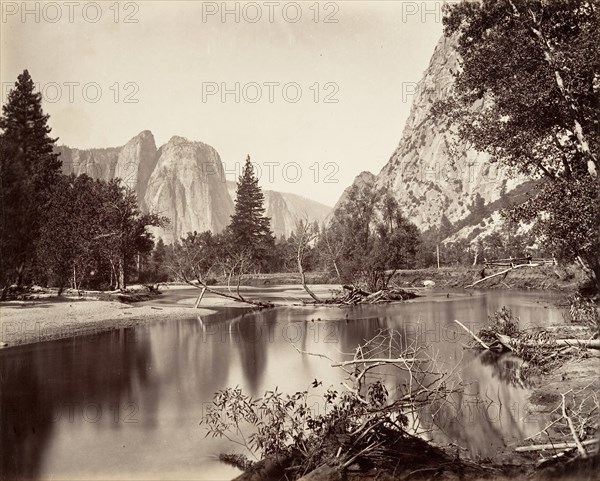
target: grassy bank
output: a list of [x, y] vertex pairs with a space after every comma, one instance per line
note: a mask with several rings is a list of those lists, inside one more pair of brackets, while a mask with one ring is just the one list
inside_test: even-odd
[[[493, 289], [498, 288], [545, 289], [561, 289], [574, 290], [586, 282], [586, 277], [578, 266], [542, 266], [538, 267], [520, 269], [509, 272], [506, 277], [500, 276], [481, 283], [477, 288]], [[464, 287], [476, 281], [481, 279], [482, 266], [468, 267], [458, 266], [407, 270], [399, 270], [394, 276], [392, 280], [401, 287], [406, 286], [421, 287], [424, 281], [434, 281], [435, 287], [448, 288], [457, 288]], [[300, 278], [299, 273], [250, 274], [243, 276], [241, 284], [247, 286], [260, 286], [264, 287], [287, 284], [300, 284]], [[307, 284], [338, 284], [337, 278], [325, 272], [311, 272], [306, 274]], [[486, 276], [496, 271], [490, 269], [486, 269]], [[218, 283], [224, 283], [227, 279], [218, 279]]]

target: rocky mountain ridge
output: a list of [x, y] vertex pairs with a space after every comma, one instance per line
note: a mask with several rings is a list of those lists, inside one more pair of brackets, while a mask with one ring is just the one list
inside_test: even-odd
[[[123, 183], [135, 191], [142, 209], [158, 213], [171, 219], [171, 224], [165, 229], [156, 230], [156, 235], [169, 244], [190, 232], [210, 230], [218, 233], [227, 226], [234, 211], [235, 182], [226, 181], [220, 156], [214, 148], [202, 142], [190, 141], [182, 137], [174, 136], [165, 144], [157, 148], [153, 134], [146, 129], [121, 147], [84, 150], [62, 146], [55, 148], [61, 155], [64, 173], [86, 174], [96, 179], [107, 180], [119, 177]], [[265, 207], [267, 216], [271, 217], [272, 228], [276, 236], [289, 236], [299, 219], [322, 222], [330, 212], [330, 207], [297, 195], [265, 190]]]
[[[423, 231], [439, 226], [444, 215], [458, 228], [452, 239], [465, 238], [469, 241], [484, 230], [474, 228], [479, 224], [488, 228], [498, 220], [497, 211], [512, 197], [512, 202], [525, 194], [526, 179], [512, 178], [496, 164], [491, 163], [487, 154], [478, 152], [464, 145], [457, 145], [453, 128], [444, 116], [431, 114], [434, 103], [447, 97], [454, 85], [454, 74], [460, 67], [454, 39], [442, 37], [435, 48], [428, 67], [417, 86], [411, 109], [398, 145], [386, 164], [377, 175], [366, 172], [361, 173], [353, 182], [358, 185], [368, 182], [379, 188], [387, 188], [397, 197], [407, 217]], [[482, 215], [473, 215], [478, 195], [489, 209], [482, 209]], [[479, 109], [482, 105], [474, 105], [473, 109]], [[344, 193], [337, 205], [344, 200]]]

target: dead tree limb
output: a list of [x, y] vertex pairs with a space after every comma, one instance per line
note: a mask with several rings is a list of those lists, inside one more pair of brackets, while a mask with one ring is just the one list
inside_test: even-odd
[[[573, 442], [564, 442], [560, 443], [553, 443], [534, 445], [526, 446], [522, 446], [515, 448], [515, 452], [526, 452], [541, 451], [550, 450], [569, 449], [576, 448], [577, 444]], [[579, 443], [583, 446], [588, 446], [593, 444], [598, 443], [599, 439], [590, 439]], [[587, 451], [586, 454], [587, 457]]]
[[307, 247], [316, 237], [316, 233], [308, 222], [308, 218], [303, 220], [301, 220], [296, 223], [296, 240], [297, 244], [296, 255], [296, 261], [301, 280], [301, 283], [304, 289], [310, 296], [313, 299], [317, 302], [322, 302], [320, 298], [307, 286], [303, 265], [303, 261]]
[[467, 332], [478, 342], [486, 349], [489, 350], [490, 348], [489, 346], [476, 335], [463, 324], [459, 321], [458, 320], [454, 320], [454, 322], [458, 324], [460, 326]]
[[582, 458], [587, 458], [587, 453], [580, 440], [573, 424], [572, 419], [568, 415], [566, 411], [565, 393], [561, 393], [562, 401], [562, 417], [566, 420], [577, 448]]
[[541, 265], [539, 264], [535, 264], [531, 263], [533, 264], [522, 264], [509, 267], [511, 268], [506, 269], [494, 274], [485, 277], [471, 284], [466, 286], [465, 288], [471, 288], [480, 283], [495, 277], [506, 274], [511, 271], [519, 268], [528, 267], [538, 267]]

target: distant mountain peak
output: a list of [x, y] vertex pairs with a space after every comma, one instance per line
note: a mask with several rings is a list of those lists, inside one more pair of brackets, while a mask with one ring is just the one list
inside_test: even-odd
[[[79, 149], [60, 146], [56, 148], [63, 161], [63, 172], [79, 174], [85, 173], [94, 178], [105, 180], [120, 177], [123, 183], [136, 192], [142, 210], [156, 212], [171, 219], [171, 223], [165, 230], [157, 230], [156, 234], [168, 243], [185, 236], [188, 232], [210, 230], [214, 232], [222, 231], [228, 224], [233, 213], [236, 182], [224, 182], [221, 176], [215, 174], [223, 169], [219, 153], [211, 146], [199, 141], [193, 141], [181, 136], [172, 136], [167, 143], [157, 148], [153, 134], [150, 130], [143, 130], [121, 147], [98, 149]], [[267, 215], [272, 218], [272, 228], [276, 236], [289, 236], [300, 218], [321, 222], [329, 215], [330, 207], [300, 196], [265, 190], [265, 207]]]
[[[443, 215], [456, 225], [477, 219], [472, 214], [477, 193], [482, 197], [486, 205], [494, 205], [498, 209], [505, 192], [511, 192], [523, 183], [509, 177], [489, 160], [489, 156], [464, 146], [454, 145], [458, 152], [450, 158], [450, 145], [455, 143], [454, 130], [446, 117], [432, 114], [432, 107], [436, 101], [446, 98], [452, 91], [455, 80], [454, 74], [460, 67], [460, 58], [455, 47], [457, 39], [442, 37], [436, 46], [428, 67], [417, 86], [410, 112], [397, 147], [386, 164], [376, 176], [367, 171], [359, 174], [354, 181], [355, 186], [373, 182], [376, 187], [389, 189], [398, 200], [406, 216], [423, 231], [439, 226]], [[347, 194], [347, 189], [338, 202], [342, 202]], [[479, 109], [482, 105], [474, 104], [472, 109]]]

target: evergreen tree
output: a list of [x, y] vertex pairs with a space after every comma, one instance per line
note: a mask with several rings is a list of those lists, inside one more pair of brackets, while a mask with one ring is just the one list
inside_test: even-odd
[[269, 258], [274, 251], [275, 242], [273, 234], [270, 228], [270, 219], [265, 216], [264, 196], [258, 184], [258, 180], [248, 155], [245, 165], [244, 170], [238, 181], [234, 215], [231, 218], [231, 222], [228, 228], [228, 233], [232, 255], [247, 251], [256, 267], [261, 268], [267, 267]]
[[7, 103], [3, 107], [0, 119], [0, 261], [0, 277], [4, 287], [15, 281], [21, 283], [25, 266], [32, 262], [41, 222], [42, 213], [60, 173], [61, 163], [54, 151], [54, 144], [57, 140], [48, 136], [51, 130], [47, 123], [49, 116], [43, 113], [41, 103], [41, 93], [34, 91], [34, 83], [26, 69], [18, 78], [14, 88], [9, 94]]
[[154, 249], [152, 253], [150, 261], [151, 269], [150, 275], [151, 279], [155, 282], [166, 282], [168, 278], [168, 273], [166, 269], [167, 249], [162, 238], [159, 238], [155, 245]]
[[447, 238], [451, 236], [453, 232], [453, 228], [452, 224], [446, 215], [447, 214], [443, 214], [440, 222], [439, 231], [439, 240], [440, 242]]

